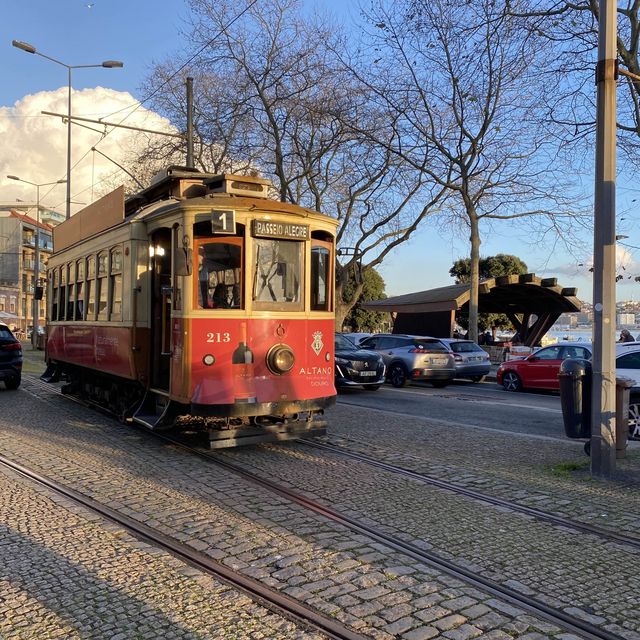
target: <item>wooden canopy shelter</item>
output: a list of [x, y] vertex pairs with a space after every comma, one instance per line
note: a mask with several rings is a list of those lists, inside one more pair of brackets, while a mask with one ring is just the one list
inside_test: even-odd
[[[504, 276], [485, 280], [479, 283], [479, 313], [505, 313], [521, 337], [522, 343], [529, 346], [537, 344], [562, 313], [579, 311], [582, 303], [576, 298], [577, 289], [559, 287], [556, 278], [540, 278], [530, 274]], [[394, 333], [404, 333], [442, 337], [452, 337], [456, 312], [468, 310], [470, 295], [470, 284], [458, 284], [361, 304], [362, 308], [379, 312], [395, 312]]]

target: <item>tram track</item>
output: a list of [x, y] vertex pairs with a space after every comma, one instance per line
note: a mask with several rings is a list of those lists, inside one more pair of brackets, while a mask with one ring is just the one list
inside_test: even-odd
[[597, 536], [606, 540], [640, 549], [640, 538], [616, 532], [611, 530], [570, 519], [563, 516], [524, 505], [502, 498], [480, 492], [449, 481], [439, 479], [433, 476], [421, 473], [378, 460], [370, 456], [325, 443], [321, 443], [306, 439], [298, 440], [310, 447], [331, 452], [392, 473], [413, 479], [428, 485], [437, 487], [446, 491], [471, 498], [475, 500], [531, 516], [539, 520], [585, 533]]
[[568, 631], [590, 640], [622, 640], [622, 637], [549, 605], [537, 598], [526, 595], [445, 558], [438, 554], [421, 548], [383, 531], [337, 511], [286, 487], [224, 460], [215, 455], [188, 446], [179, 441], [157, 433], [163, 439], [234, 473], [249, 481], [334, 522], [366, 536], [394, 550], [467, 583]]
[[[149, 434], [189, 453], [227, 470], [254, 484], [347, 528], [404, 555], [452, 577], [456, 578], [497, 598], [580, 637], [592, 640], [622, 640], [623, 637], [550, 605], [537, 598], [522, 593], [431, 551], [426, 550], [375, 527], [339, 512], [283, 485], [268, 479], [221, 458], [219, 454], [198, 449], [168, 435], [144, 430]], [[537, 510], [533, 510], [539, 512], [538, 517], [565, 526], [578, 525], [582, 532], [605, 536], [636, 547], [640, 545], [638, 540], [627, 541], [625, 536], [615, 534], [608, 536], [609, 532]], [[376, 462], [376, 466], [398, 473], [400, 468], [355, 454], [351, 456], [369, 464]], [[470, 497], [487, 502], [492, 502], [492, 497], [470, 490], [465, 490]], [[300, 441], [306, 445], [312, 444], [341, 454], [345, 452], [330, 446], [308, 441]], [[424, 481], [420, 474], [403, 469], [403, 475], [412, 476]], [[503, 506], [515, 510], [514, 506], [520, 506], [523, 510], [529, 508], [506, 501]], [[88, 406], [82, 400], [64, 395], [82, 406]], [[448, 483], [433, 478], [433, 485], [442, 483], [444, 489]], [[103, 409], [104, 414], [113, 415]], [[51, 390], [51, 386], [42, 384]]]
[[333, 619], [276, 590], [225, 565], [163, 533], [64, 485], [55, 481], [5, 457], [0, 455], [0, 465], [50, 490], [115, 523], [139, 539], [143, 540], [224, 583], [237, 589], [258, 603], [308, 629], [312, 629], [336, 640], [366, 640], [367, 637], [355, 632]]

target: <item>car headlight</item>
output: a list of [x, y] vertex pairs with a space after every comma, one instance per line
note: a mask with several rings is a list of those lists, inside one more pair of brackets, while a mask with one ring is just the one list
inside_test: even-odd
[[340, 365], [347, 366], [351, 366], [351, 362], [350, 361], [343, 358], [340, 358], [336, 357], [335, 359], [335, 363]]

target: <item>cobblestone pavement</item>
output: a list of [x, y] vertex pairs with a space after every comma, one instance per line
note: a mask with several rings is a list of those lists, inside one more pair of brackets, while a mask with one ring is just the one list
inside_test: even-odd
[[448, 425], [442, 426], [428, 418], [397, 417], [386, 411], [376, 425], [375, 438], [371, 438], [371, 425], [375, 413], [343, 404], [337, 406], [326, 441], [396, 465], [463, 485], [468, 488], [513, 500], [523, 504], [560, 514], [582, 522], [604, 526], [640, 536], [640, 449], [637, 442], [631, 443], [626, 459], [617, 461], [617, 466], [623, 473], [619, 481], [594, 480], [589, 475], [589, 459], [584, 455], [582, 443], [568, 440], [529, 439], [525, 436]]
[[159, 639], [280, 638], [321, 638], [260, 606], [244, 595], [137, 539], [118, 527], [10, 471], [0, 473], [0, 637], [7, 640], [88, 639], [132, 640]]
[[[34, 402], [34, 397], [44, 395], [41, 386], [26, 379], [23, 391], [0, 395], [0, 445], [5, 455], [189, 544], [228, 564], [332, 615], [371, 637], [419, 639], [441, 636], [456, 640], [471, 638], [549, 637], [570, 638], [566, 633], [480, 591], [347, 530], [210, 465], [58, 398]], [[411, 500], [394, 507], [399, 492], [407, 488], [389, 473], [367, 471], [371, 479], [362, 482], [359, 468], [327, 455], [320, 463], [322, 489], [342, 490], [342, 499], [354, 500], [357, 491], [371, 503], [373, 516], [405, 531], [405, 539], [421, 538], [425, 546], [433, 528], [436, 536], [453, 536], [457, 545], [473, 532], [475, 555], [483, 552], [480, 542], [495, 526], [499, 511], [478, 505], [466, 505], [458, 498], [450, 505], [466, 517], [464, 526], [446, 514], [446, 500], [427, 497], [430, 490], [413, 483], [412, 494], [420, 508], [438, 508], [438, 519], [443, 512], [453, 529], [449, 531], [429, 513], [417, 511], [407, 523], [400, 517], [414, 512]], [[308, 482], [307, 461], [321, 456], [294, 444], [287, 448], [262, 447], [229, 454], [242, 457], [251, 465], [271, 457], [278, 472], [291, 466], [291, 483]], [[357, 445], [357, 428], [372, 430], [371, 415], [354, 428], [355, 417], [339, 407], [331, 414], [332, 431], [343, 432]], [[422, 464], [425, 459], [438, 460], [438, 450], [407, 444], [404, 456]], [[509, 513], [509, 527], [531, 540], [531, 520]], [[408, 424], [405, 431], [396, 432], [388, 447], [396, 452], [402, 434], [414, 438], [417, 426]], [[637, 590], [630, 585], [626, 607], [637, 610]], [[610, 628], [624, 637], [638, 639], [637, 629]], [[387, 416], [375, 428], [383, 433], [394, 428]], [[500, 474], [488, 476], [488, 483], [510, 485]], [[494, 536], [489, 546], [500, 558], [499, 537]], [[480, 519], [468, 532], [466, 520], [477, 514]], [[505, 565], [519, 562], [509, 547]], [[537, 551], [548, 556], [555, 551], [542, 544]], [[598, 617], [585, 609], [581, 615], [598, 623]], [[454, 471], [456, 465], [445, 458], [442, 467]], [[68, 579], [67, 588], [74, 592], [79, 583]], [[522, 493], [527, 493], [527, 472], [523, 477]], [[376, 437], [380, 452], [388, 444]], [[535, 565], [539, 560], [531, 554], [528, 560]], [[363, 509], [353, 502], [352, 511]], [[532, 477], [535, 464], [529, 459]], [[516, 473], [509, 480], [517, 485]], [[277, 637], [266, 630], [264, 637]], [[463, 471], [464, 454], [458, 472]], [[509, 469], [504, 455], [504, 470]], [[619, 608], [610, 617], [619, 616]]]

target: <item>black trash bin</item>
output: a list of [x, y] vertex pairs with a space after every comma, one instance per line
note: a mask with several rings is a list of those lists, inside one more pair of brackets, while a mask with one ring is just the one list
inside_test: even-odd
[[591, 363], [583, 359], [566, 359], [561, 364], [559, 373], [560, 393], [564, 424], [566, 435], [570, 438], [591, 438], [591, 404], [592, 370]]

